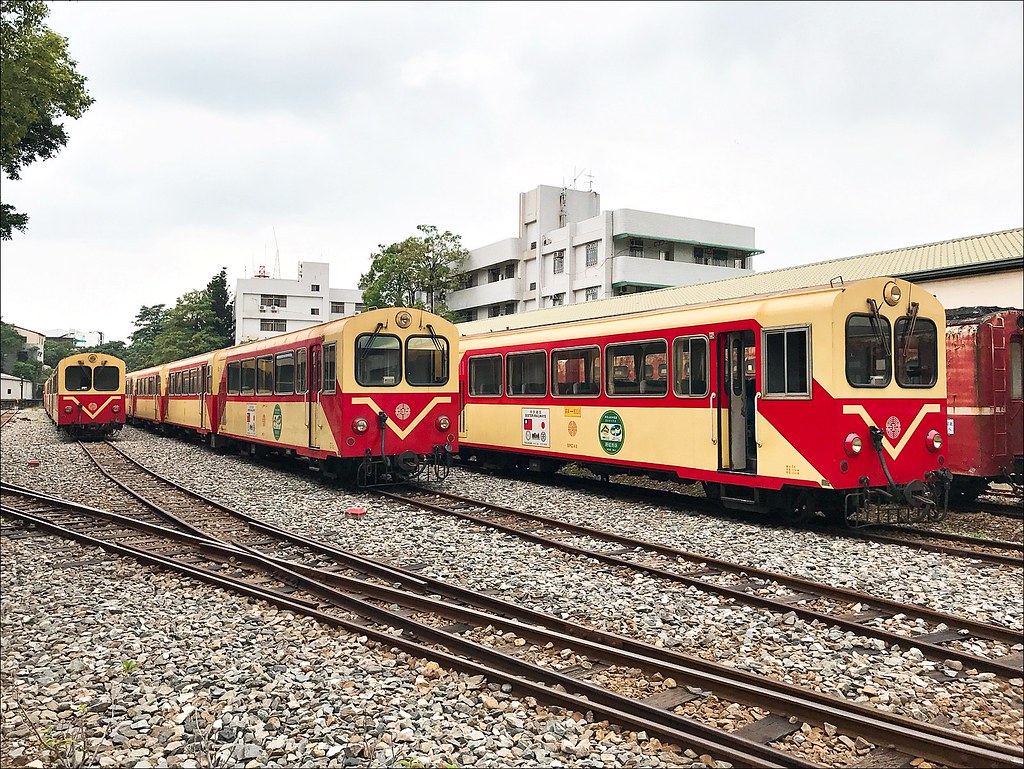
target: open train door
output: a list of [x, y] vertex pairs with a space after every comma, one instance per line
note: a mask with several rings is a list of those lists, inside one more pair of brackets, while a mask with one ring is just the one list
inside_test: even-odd
[[756, 366], [755, 335], [752, 328], [719, 334], [717, 351], [718, 373], [716, 382], [718, 398], [719, 469], [726, 471], [756, 473], [755, 406], [756, 384]]
[[319, 430], [318, 423], [320, 416], [320, 408], [319, 404], [321, 383], [322, 349], [320, 342], [314, 342], [309, 348], [308, 383], [306, 401], [306, 413], [308, 428], [308, 444], [310, 449], [319, 449]]

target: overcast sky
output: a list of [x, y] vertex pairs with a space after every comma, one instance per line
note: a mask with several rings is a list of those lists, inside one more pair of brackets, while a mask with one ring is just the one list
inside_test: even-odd
[[418, 223], [453, 231], [469, 249], [517, 235], [518, 193], [546, 184], [599, 191], [603, 209], [630, 208], [755, 227], [759, 271], [1020, 227], [1024, 218], [1022, 3], [911, 3], [610, 3], [107, 2], [52, 2], [48, 25], [66, 38], [95, 102], [80, 120], [68, 122], [69, 144], [52, 159], [29, 165], [16, 183], [3, 178], [2, 200], [30, 216], [28, 232], [2, 244], [2, 320], [38, 331], [70, 328], [128, 342], [140, 306], [173, 303], [227, 267], [230, 287], [261, 264], [273, 270], [276, 234], [282, 278], [295, 279], [298, 261], [329, 261], [332, 288], [354, 288], [377, 248], [417, 234]]

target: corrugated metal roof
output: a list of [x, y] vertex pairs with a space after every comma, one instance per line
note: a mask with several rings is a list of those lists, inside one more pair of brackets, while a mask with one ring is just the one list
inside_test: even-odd
[[999, 232], [780, 269], [707, 283], [661, 289], [591, 302], [584, 302], [457, 324], [462, 335], [537, 326], [591, 318], [608, 317], [685, 305], [744, 297], [827, 284], [838, 277], [848, 282], [865, 278], [892, 276], [913, 280], [945, 273], [953, 274], [973, 271], [984, 268], [1012, 267], [1014, 263], [1024, 264], [1024, 227]]

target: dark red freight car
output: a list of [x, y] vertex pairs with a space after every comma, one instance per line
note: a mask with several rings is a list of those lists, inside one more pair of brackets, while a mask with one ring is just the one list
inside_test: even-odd
[[1024, 333], [1024, 310], [988, 307], [969, 307], [947, 310], [946, 345], [947, 349], [948, 467], [954, 475], [950, 502], [962, 504], [971, 501], [994, 483], [1010, 483], [1019, 490], [1024, 478], [1024, 375], [1022, 371], [1022, 337]]

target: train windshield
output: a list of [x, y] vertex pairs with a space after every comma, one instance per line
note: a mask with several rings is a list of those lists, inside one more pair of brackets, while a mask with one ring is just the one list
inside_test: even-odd
[[92, 368], [82, 365], [70, 365], [65, 368], [64, 382], [65, 390], [70, 391], [86, 391], [92, 389]]
[[113, 392], [120, 390], [120, 380], [119, 371], [116, 367], [110, 366], [99, 366], [94, 369], [93, 376], [95, 390], [105, 392]]
[[937, 382], [938, 354], [938, 336], [935, 322], [920, 318], [915, 315], [897, 319], [895, 329], [896, 378], [899, 385], [905, 387], [931, 387]]
[[855, 314], [848, 317], [846, 325], [846, 374], [848, 382], [855, 387], [884, 387], [890, 384], [892, 363], [890, 351], [891, 327], [888, 319], [879, 315]]
[[355, 379], [360, 386], [396, 386], [401, 380], [401, 358], [402, 354], [401, 341], [398, 337], [376, 333], [357, 336], [355, 347]]
[[448, 381], [449, 361], [449, 348], [447, 339], [435, 335], [428, 337], [409, 337], [406, 342], [406, 379], [409, 384], [422, 386], [441, 385]]

